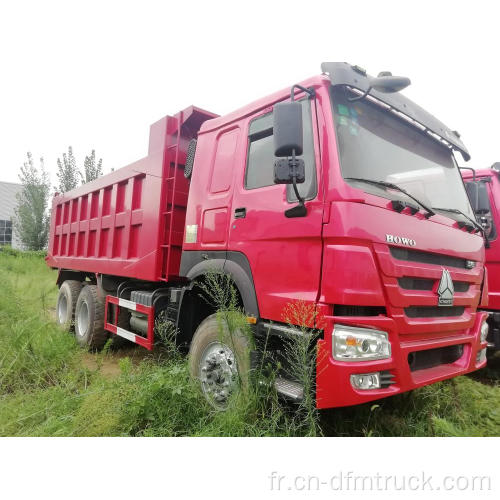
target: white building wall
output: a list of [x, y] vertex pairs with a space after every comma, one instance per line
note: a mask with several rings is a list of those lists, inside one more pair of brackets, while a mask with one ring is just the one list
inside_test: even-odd
[[[17, 205], [17, 199], [16, 195], [22, 190], [22, 185], [20, 184], [5, 182], [0, 182], [0, 221], [12, 221], [15, 214], [15, 210]], [[21, 243], [15, 228], [14, 223], [12, 226], [12, 248], [21, 248]]]

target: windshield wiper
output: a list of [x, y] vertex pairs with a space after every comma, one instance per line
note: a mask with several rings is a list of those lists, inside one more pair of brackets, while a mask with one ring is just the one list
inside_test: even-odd
[[434, 211], [428, 207], [418, 199], [403, 188], [396, 184], [385, 181], [360, 178], [347, 177], [345, 180], [359, 181], [396, 190], [401, 192], [413, 200], [417, 203], [427, 212], [426, 218], [432, 217], [430, 216], [436, 215]]
[[465, 213], [458, 209], [454, 208], [449, 208], [433, 207], [435, 210], [447, 212], [454, 213], [462, 215], [465, 219], [469, 220], [475, 228], [479, 230], [483, 235], [486, 241], [488, 242], [488, 237], [487, 239], [486, 233], [484, 229], [479, 223], [468, 216]]

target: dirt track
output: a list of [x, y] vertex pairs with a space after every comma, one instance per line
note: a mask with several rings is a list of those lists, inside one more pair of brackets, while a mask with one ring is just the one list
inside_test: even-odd
[[127, 357], [131, 360], [133, 364], [137, 364], [147, 356], [147, 351], [140, 347], [134, 346], [113, 350], [106, 353], [97, 353], [85, 352], [82, 356], [82, 362], [85, 367], [93, 371], [99, 371], [104, 377], [113, 378], [119, 376], [121, 371], [119, 364], [120, 360]]

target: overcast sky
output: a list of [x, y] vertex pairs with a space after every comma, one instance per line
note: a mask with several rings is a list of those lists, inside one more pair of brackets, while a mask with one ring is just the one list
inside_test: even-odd
[[105, 171], [121, 167], [146, 155], [150, 124], [166, 114], [173, 114], [192, 104], [222, 115], [259, 98], [320, 72], [321, 61], [346, 61], [363, 66], [373, 75], [384, 69], [412, 78], [412, 85], [403, 92], [459, 133], [472, 154], [471, 166], [484, 167], [500, 160], [499, 142], [500, 84], [498, 16], [493, 2], [403, 1], [262, 1], [135, 1], [24, 1], [0, 2], [0, 180], [14, 182], [28, 150], [36, 157], [43, 156], [55, 182], [56, 159], [71, 144], [80, 163], [93, 147], [103, 160]]

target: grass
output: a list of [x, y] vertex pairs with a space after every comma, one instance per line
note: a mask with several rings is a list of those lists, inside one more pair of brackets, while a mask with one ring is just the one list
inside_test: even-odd
[[[500, 369], [490, 368], [470, 377], [461, 377], [368, 405], [318, 412], [308, 404], [303, 409], [284, 407], [266, 387], [258, 388], [248, 397], [238, 397], [226, 412], [215, 411], [205, 401], [189, 377], [186, 360], [168, 346], [151, 354], [139, 348], [114, 352], [108, 349], [98, 354], [90, 354], [79, 348], [71, 335], [60, 331], [53, 321], [56, 296], [55, 273], [47, 268], [40, 254], [0, 250], [0, 436], [291, 436], [313, 435], [372, 436], [498, 436], [500, 432]], [[298, 346], [297, 357], [301, 360], [307, 347]]]

